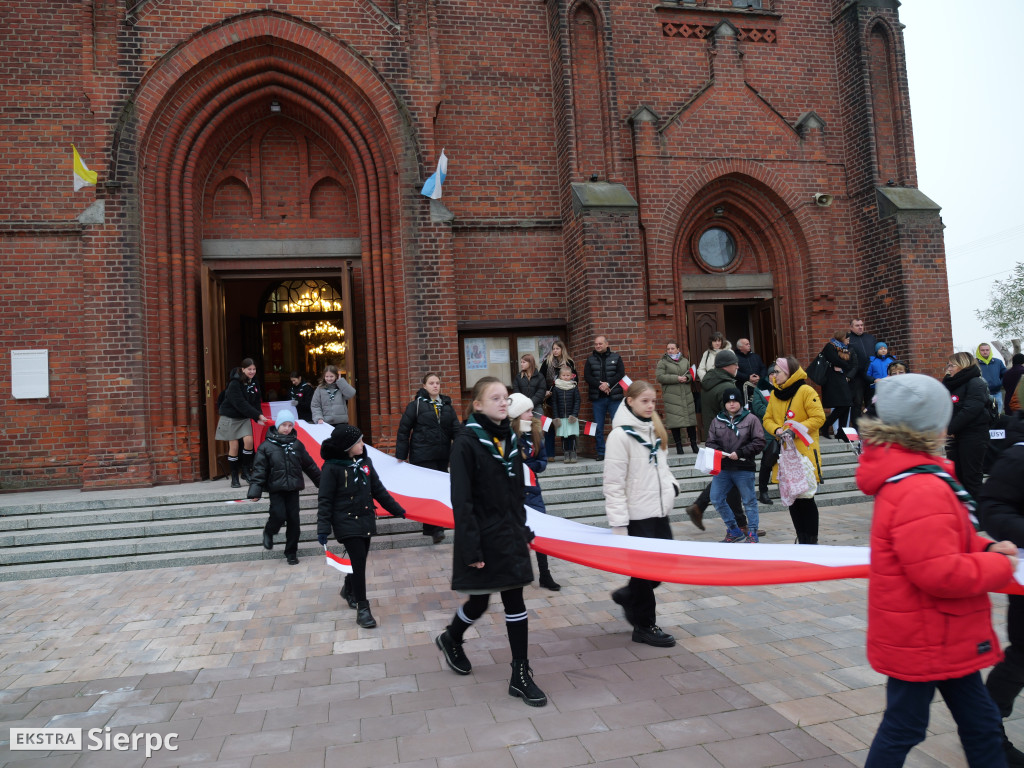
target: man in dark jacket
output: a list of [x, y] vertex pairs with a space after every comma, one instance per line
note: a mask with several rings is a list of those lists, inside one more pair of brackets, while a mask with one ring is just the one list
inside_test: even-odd
[[715, 358], [715, 367], [705, 375], [701, 382], [702, 395], [701, 400], [701, 409], [704, 428], [706, 433], [717, 414], [723, 409], [723, 396], [725, 391], [736, 386], [735, 382], [739, 368], [737, 355], [731, 349], [719, 350]]
[[738, 361], [738, 372], [736, 376], [736, 386], [742, 391], [745, 384], [749, 383], [756, 386], [766, 373], [765, 365], [757, 353], [753, 352], [749, 339], [743, 338], [737, 341], [735, 350]]
[[[1007, 425], [1007, 448], [995, 463], [978, 499], [978, 515], [985, 532], [1000, 540], [1010, 540], [1019, 547], [1024, 547], [1024, 485], [1020, 481], [1024, 468], [1024, 417], [1011, 417]], [[1016, 697], [1024, 690], [1024, 596], [1011, 594], [1008, 598], [1007, 623], [1009, 644], [1005, 649], [1005, 658], [992, 669], [986, 682], [986, 687], [1004, 719], [1011, 714]], [[1004, 749], [1009, 767], [1024, 766], [1024, 753], [1014, 747], [1004, 734]]]
[[853, 349], [857, 357], [857, 370], [850, 380], [850, 387], [852, 398], [851, 422], [854, 428], [863, 412], [866, 402], [870, 400], [869, 394], [872, 381], [868, 375], [868, 369], [871, 358], [875, 355], [876, 336], [864, 332], [864, 322], [860, 319], [852, 319], [850, 327], [849, 347]]
[[589, 396], [593, 410], [593, 419], [596, 424], [597, 432], [595, 439], [596, 445], [596, 457], [599, 462], [604, 459], [605, 449], [604, 427], [606, 418], [612, 420], [625, 393], [619, 383], [626, 374], [621, 356], [611, 350], [605, 336], [601, 335], [594, 339], [594, 352], [587, 358], [584, 374], [589, 390]]

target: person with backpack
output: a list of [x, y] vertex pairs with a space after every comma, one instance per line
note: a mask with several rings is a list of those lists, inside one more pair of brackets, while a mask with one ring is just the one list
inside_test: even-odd
[[908, 374], [878, 381], [874, 417], [862, 417], [858, 429], [864, 447], [856, 474], [859, 490], [874, 498], [871, 527], [866, 649], [868, 662], [878, 672], [887, 676], [886, 709], [866, 759], [864, 768], [900, 768], [910, 750], [926, 738], [929, 710], [937, 689], [953, 716], [970, 767], [1006, 766], [1000, 712], [983, 685], [979, 671], [1001, 660], [999, 640], [992, 626], [989, 593], [1011, 584], [1019, 553], [1011, 540], [996, 542], [975, 533], [971, 520], [973, 504], [950, 473], [950, 462], [941, 458], [946, 426], [954, 415], [948, 392], [931, 376]]
[[989, 430], [993, 415], [990, 405], [989, 389], [976, 360], [969, 352], [958, 352], [948, 358], [945, 377], [942, 382], [948, 390], [953, 410], [948, 426], [947, 456], [954, 464], [958, 479], [972, 496], [976, 497], [980, 492], [983, 480], [984, 462], [989, 440]]

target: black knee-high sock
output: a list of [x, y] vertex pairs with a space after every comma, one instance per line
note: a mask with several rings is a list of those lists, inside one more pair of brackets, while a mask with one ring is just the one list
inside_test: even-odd
[[516, 660], [524, 660], [528, 658], [528, 624], [527, 611], [516, 614], [506, 614], [506, 626], [512, 658]]
[[457, 642], [461, 642], [465, 632], [486, 610], [489, 600], [489, 594], [472, 595], [469, 600], [458, 609], [447, 629], [451, 638]]

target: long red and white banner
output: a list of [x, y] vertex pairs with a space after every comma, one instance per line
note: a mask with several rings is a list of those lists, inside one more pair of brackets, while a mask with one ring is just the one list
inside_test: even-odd
[[[868, 547], [779, 544], [728, 544], [618, 536], [609, 529], [592, 526], [542, 513], [527, 507], [527, 523], [537, 536], [530, 546], [538, 552], [598, 569], [628, 576], [682, 584], [740, 586], [803, 582], [867, 577], [870, 554]], [[453, 528], [449, 475], [402, 462], [367, 445], [367, 450], [383, 483], [405, 509], [410, 520]], [[321, 464], [319, 445], [333, 431], [329, 425], [315, 425], [299, 421], [297, 433], [314, 460]], [[1024, 594], [1024, 587], [1014, 580], [1001, 591]]]

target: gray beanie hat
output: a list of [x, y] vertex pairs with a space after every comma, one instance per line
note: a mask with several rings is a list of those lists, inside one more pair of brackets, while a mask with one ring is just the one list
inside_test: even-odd
[[719, 351], [718, 351], [714, 359], [714, 364], [715, 368], [723, 368], [730, 365], [738, 365], [738, 359], [736, 354], [730, 349], [724, 349]]
[[952, 416], [953, 407], [949, 392], [944, 385], [932, 377], [920, 374], [905, 374], [876, 380], [875, 410], [878, 418], [885, 424], [903, 427], [921, 433], [938, 434], [947, 428]]

